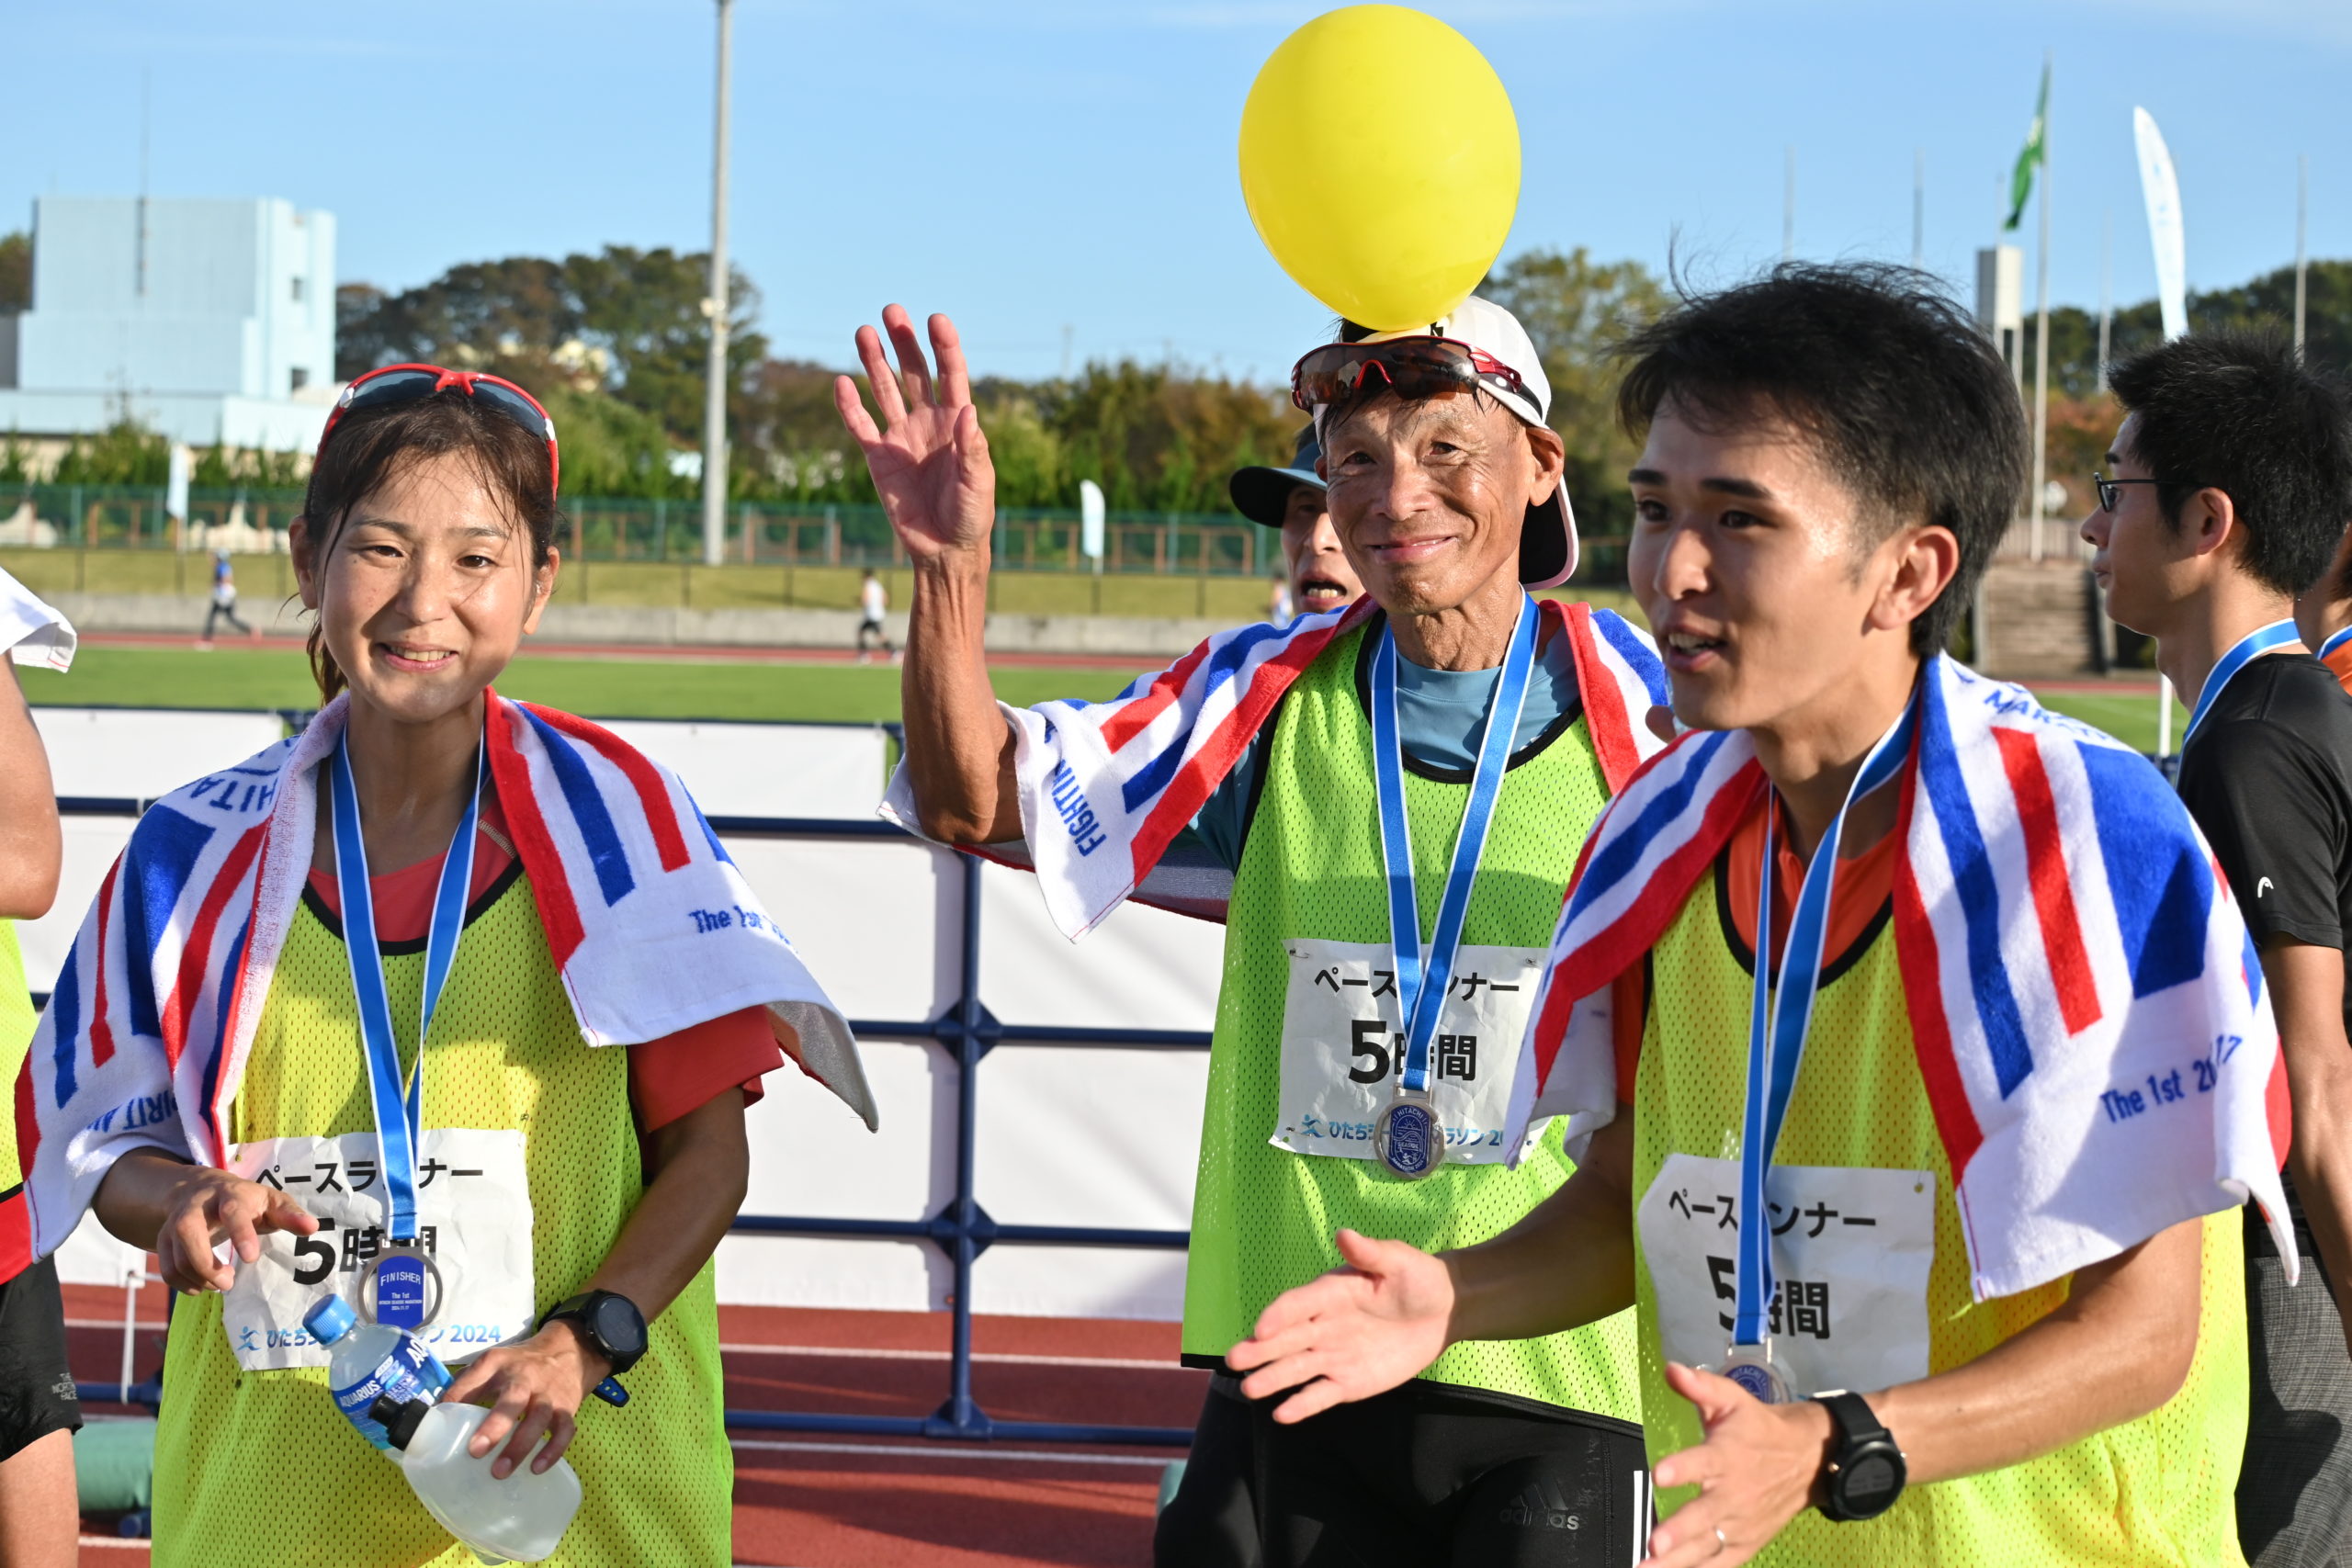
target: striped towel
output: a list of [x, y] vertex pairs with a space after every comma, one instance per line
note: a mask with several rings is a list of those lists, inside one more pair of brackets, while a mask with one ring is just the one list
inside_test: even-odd
[[28, 590], [12, 575], [0, 570], [0, 646], [16, 664], [66, 671], [70, 667], [77, 647], [77, 634], [63, 615]]
[[[2258, 1200], [2292, 1277], [2297, 1259], [2278, 1176], [2285, 1112], [2283, 1065], [2256, 953], [2210, 849], [2162, 774], [2111, 737], [2042, 709], [2022, 687], [1989, 681], [1940, 656], [1923, 671], [1917, 733], [1903, 779], [1893, 926], [1920, 1068], [1956, 1184], [1977, 1300], [2016, 1293], [2113, 1255], [2181, 1221]], [[1548, 1114], [1568, 1115], [1573, 1139], [1611, 1121], [1619, 1100], [1609, 1018], [1611, 982], [1657, 942], [1769, 784], [1744, 731], [1687, 733], [1650, 762], [1603, 814], [1580, 860], [1525, 1044], [1514, 1128]]]
[[[1050, 918], [1071, 942], [1081, 938], [1127, 898], [1222, 922], [1233, 881], [1230, 869], [1170, 854], [1170, 847], [1244, 755], [1294, 681], [1337, 638], [1371, 619], [1375, 606], [1366, 596], [1341, 609], [1300, 618], [1281, 628], [1262, 623], [1211, 637], [1164, 671], [1141, 677], [1108, 703], [1054, 701], [1028, 709], [999, 705], [1016, 735], [1016, 773], [1024, 840], [965, 849], [1038, 874]], [[1667, 700], [1663, 668], [1648, 637], [1613, 612], [1557, 601], [1539, 601], [1539, 648], [1554, 635], [1568, 637], [1588, 728], [1610, 789], [1618, 789], [1661, 744], [1645, 724], [1649, 708]], [[910, 831], [921, 832], [910, 781], [902, 763], [879, 813]]]
[[[341, 737], [349, 698], [337, 697], [301, 733], [158, 800], [140, 820], [66, 955], [17, 1086], [17, 1107], [37, 1257], [51, 1253], [74, 1228], [116, 1156], [156, 1145], [208, 1165], [225, 1161], [228, 1117], [312, 859], [320, 766]], [[752, 892], [677, 777], [607, 731], [568, 714], [502, 699], [489, 696], [489, 761], [501, 805], [584, 1042], [591, 1046], [643, 1043], [749, 1007], [765, 1006], [786, 1052], [874, 1126], [877, 1118], [848, 1025]]]

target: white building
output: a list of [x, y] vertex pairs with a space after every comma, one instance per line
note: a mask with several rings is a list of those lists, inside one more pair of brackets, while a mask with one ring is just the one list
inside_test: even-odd
[[55, 436], [97, 433], [126, 415], [177, 442], [306, 451], [318, 440], [334, 394], [334, 219], [326, 211], [299, 209], [285, 200], [51, 197], [34, 203], [32, 307], [0, 330], [0, 435]]

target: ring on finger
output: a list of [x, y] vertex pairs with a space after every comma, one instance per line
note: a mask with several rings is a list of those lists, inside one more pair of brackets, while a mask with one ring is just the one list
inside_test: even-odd
[[1723, 1529], [1720, 1526], [1716, 1526], [1712, 1528], [1717, 1543], [1717, 1550], [1719, 1553], [1728, 1549], [1728, 1541]]

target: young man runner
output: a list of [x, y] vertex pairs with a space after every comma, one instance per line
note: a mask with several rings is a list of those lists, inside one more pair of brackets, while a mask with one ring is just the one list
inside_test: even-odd
[[2158, 641], [2158, 662], [2192, 709], [2177, 775], [2182, 797], [2214, 849], [2255, 943], [2272, 995], [2296, 1116], [2285, 1190], [2301, 1249], [2315, 1255], [2329, 1289], [2288, 1290], [2264, 1227], [2250, 1215], [2245, 1231], [2253, 1385], [2247, 1448], [2237, 1490], [2239, 1537], [2248, 1558], [2265, 1568], [2352, 1564], [2352, 1363], [2334, 1294], [2352, 1275], [2352, 1049], [2346, 1032], [2346, 953], [2352, 931], [2352, 706], [2334, 672], [2308, 652], [2290, 616], [2298, 592], [2319, 592], [2352, 505], [2352, 409], [2340, 384], [2308, 370], [2283, 339], [2221, 334], [2179, 339], [2114, 367], [2109, 382], [2126, 414], [2098, 482], [2100, 505], [2082, 525], [2113, 617]]
[[1357, 1243], [1350, 1269], [1286, 1294], [1229, 1355], [1253, 1397], [1292, 1389], [1282, 1420], [1392, 1386], [1452, 1342], [1550, 1332], [1638, 1305], [1646, 1428], [1665, 1519], [1647, 1544], [1657, 1566], [2233, 1563], [2231, 1495], [2244, 1427], [2245, 1362], [2237, 1205], [2251, 1190], [2278, 1204], [2264, 1096], [2276, 1048], [2239, 924], [2185, 811], [2144, 760], [1939, 654], [2010, 515], [2025, 475], [2023, 423], [2007, 371], [1965, 315], [1899, 269], [1784, 267], [1763, 280], [1690, 302], [1638, 335], [1619, 410], [1646, 444], [1632, 476], [1638, 517], [1629, 574], [1660, 638], [1684, 735], [1618, 795], [1584, 852], [1533, 1027], [1521, 1091], [1591, 1139], [1574, 1179], [1515, 1229], [1439, 1259], [1399, 1243]]
[[1288, 612], [1269, 617], [1280, 626], [1293, 615], [1319, 614], [1341, 608], [1363, 592], [1363, 585], [1350, 564], [1328, 513], [1326, 480], [1317, 468], [1322, 457], [1313, 424], [1298, 432], [1294, 457], [1288, 468], [1252, 466], [1237, 469], [1228, 480], [1229, 495], [1238, 512], [1253, 522], [1279, 530], [1284, 568], [1280, 590], [1287, 590]]
[[[907, 761], [886, 809], [934, 839], [1034, 866], [1054, 919], [1074, 939], [1135, 896], [1228, 925], [1186, 1280], [1185, 1359], [1212, 1368], [1273, 1296], [1337, 1262], [1330, 1232], [1345, 1224], [1443, 1247], [1483, 1239], [1515, 1222], [1570, 1173], [1556, 1128], [1522, 1151], [1503, 1134], [1521, 1032], [1575, 850], [1610, 794], [1657, 743], [1643, 722], [1664, 689], [1649, 642], [1612, 614], [1528, 598], [1572, 571], [1576, 549], [1545, 379], [1526, 334], [1505, 310], [1473, 299], [1432, 329], [1321, 346], [1298, 364], [1294, 398], [1317, 417], [1332, 525], [1370, 594], [1345, 609], [1222, 635], [1109, 704], [1000, 708], [981, 654], [992, 479], [952, 325], [932, 317], [936, 383], [904, 310], [885, 311], [899, 374], [870, 328], [858, 342], [885, 423], [878, 430], [845, 377], [836, 394], [912, 563], [914, 613], [904, 676]], [[1217, 1376], [1159, 1552], [1163, 1563], [1623, 1564], [1646, 1515], [1630, 1318], [1622, 1315], [1532, 1343], [1462, 1346], [1388, 1399], [1297, 1428], [1275, 1426]]]

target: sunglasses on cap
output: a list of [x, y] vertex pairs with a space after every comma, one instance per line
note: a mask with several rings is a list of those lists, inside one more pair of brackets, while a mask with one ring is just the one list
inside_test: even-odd
[[560, 463], [557, 437], [552, 419], [536, 399], [517, 384], [492, 374], [453, 370], [425, 364], [400, 364], [367, 372], [347, 384], [325, 424], [317, 451], [322, 455], [345, 415], [359, 411], [395, 407], [420, 401], [454, 387], [510, 419], [546, 444], [550, 466], [550, 491], [560, 487]]
[[1293, 402], [1303, 411], [1312, 412], [1317, 405], [1330, 405], [1359, 391], [1375, 373], [1401, 396], [1411, 400], [1493, 384], [1522, 398], [1530, 398], [1521, 375], [1486, 352], [1456, 340], [1435, 336], [1412, 336], [1378, 342], [1330, 344], [1312, 350], [1297, 362], [1292, 377]]

